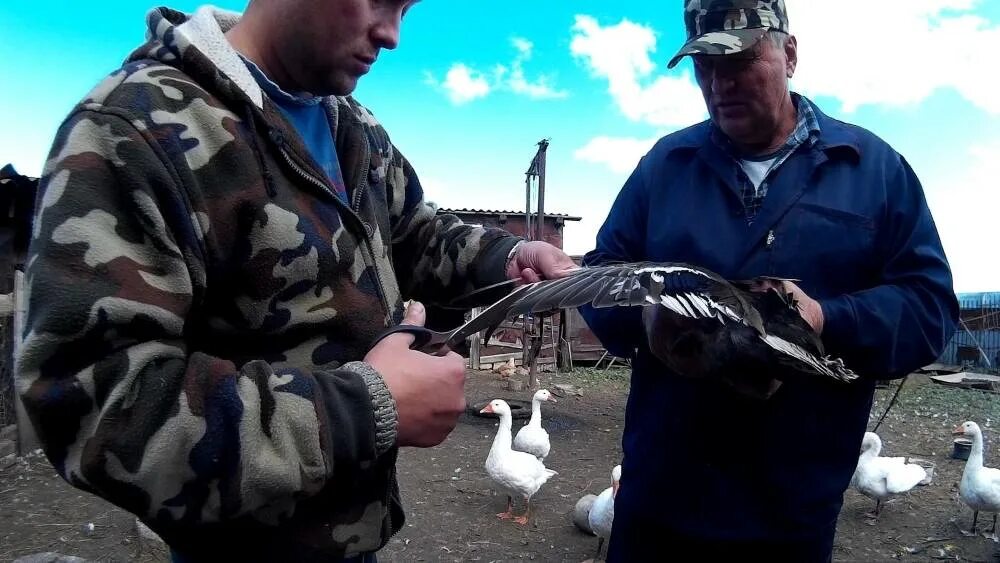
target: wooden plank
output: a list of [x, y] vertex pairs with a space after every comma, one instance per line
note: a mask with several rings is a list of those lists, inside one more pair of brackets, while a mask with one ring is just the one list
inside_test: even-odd
[[[19, 270], [15, 271], [13, 335], [13, 352], [12, 357], [15, 361], [11, 366], [16, 381], [17, 376], [13, 369], [20, 350], [26, 311], [26, 302], [24, 288], [24, 273]], [[24, 455], [39, 448], [40, 444], [15, 385], [14, 397], [17, 417], [18, 435], [18, 450], [20, 455]]]
[[1000, 376], [985, 374], [967, 372], [932, 376], [929, 378], [936, 383], [945, 385], [958, 387], [993, 391], [1000, 390]]
[[957, 365], [949, 365], [938, 363], [933, 363], [917, 370], [923, 372], [952, 373], [958, 373], [962, 371], [962, 367]]
[[[515, 365], [521, 365], [519, 361], [522, 359], [522, 354], [518, 352], [516, 353], [508, 353], [485, 356], [480, 356], [480, 364], [484, 366], [493, 363], [504, 363], [511, 359], [515, 359]], [[545, 364], [555, 363], [556, 360], [554, 356], [544, 356], [537, 359], [537, 362]]]

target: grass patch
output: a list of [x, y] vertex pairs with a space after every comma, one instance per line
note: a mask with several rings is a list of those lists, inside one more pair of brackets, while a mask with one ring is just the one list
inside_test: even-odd
[[620, 367], [616, 365], [609, 369], [590, 367], [575, 367], [571, 373], [563, 374], [567, 382], [574, 383], [579, 385], [612, 384], [623, 386], [628, 386], [631, 369], [627, 367]]

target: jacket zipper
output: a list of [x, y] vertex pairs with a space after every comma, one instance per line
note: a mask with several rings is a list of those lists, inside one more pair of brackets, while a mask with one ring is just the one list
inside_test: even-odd
[[[364, 151], [363, 166], [361, 170], [361, 183], [355, 191], [351, 206], [353, 210], [359, 207], [361, 195], [367, 188], [367, 181], [370, 162], [370, 145], [365, 144]], [[377, 266], [377, 258], [374, 253], [373, 245], [369, 243], [368, 248], [372, 261], [377, 283], [379, 287], [379, 293], [386, 311], [385, 325], [388, 326], [392, 323], [392, 311], [383, 291], [384, 283], [380, 271]], [[367, 229], [365, 229], [366, 234], [367, 236]]]
[[[391, 309], [383, 290], [381, 274], [379, 270], [371, 241], [365, 223], [357, 214], [352, 207], [348, 205], [329, 188], [325, 183], [311, 175], [297, 164], [287, 150], [285, 143], [279, 132], [275, 135], [271, 135], [272, 140], [277, 144], [284, 160], [300, 177], [321, 189], [335, 200], [337, 205], [345, 207], [349, 214], [358, 225], [363, 233], [362, 238], [372, 261], [372, 267], [375, 273], [378, 293], [386, 313], [384, 324], [388, 324], [391, 314]], [[362, 184], [359, 188], [367, 186], [367, 176], [362, 175]], [[361, 189], [357, 189], [355, 196], [355, 201], [359, 201]], [[365, 158], [367, 168], [370, 155], [366, 151]]]

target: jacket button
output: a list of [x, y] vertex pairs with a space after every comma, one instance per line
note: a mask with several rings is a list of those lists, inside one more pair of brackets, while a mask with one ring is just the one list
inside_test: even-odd
[[365, 222], [363, 223], [367, 236], [369, 237], [373, 237], [374, 233], [374, 227], [369, 223]]

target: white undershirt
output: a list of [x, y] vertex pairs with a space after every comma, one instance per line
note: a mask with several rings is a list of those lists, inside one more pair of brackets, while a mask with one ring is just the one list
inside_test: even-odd
[[741, 166], [757, 192], [766, 175], [777, 158], [775, 157], [770, 159], [758, 161], [752, 160], [738, 160]]

